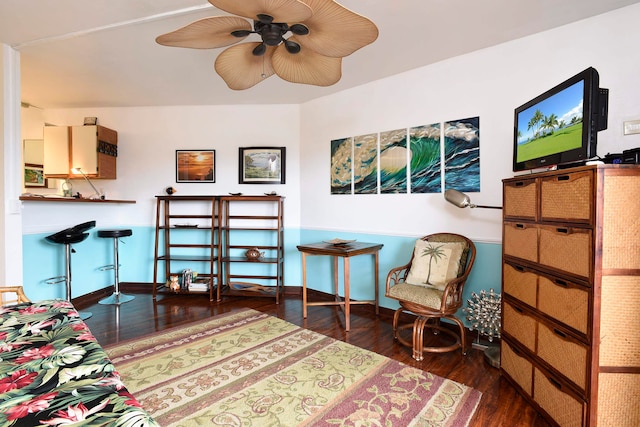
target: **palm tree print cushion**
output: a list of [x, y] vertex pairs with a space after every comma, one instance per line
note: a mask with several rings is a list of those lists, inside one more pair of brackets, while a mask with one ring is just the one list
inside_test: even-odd
[[458, 276], [460, 272], [460, 263], [465, 248], [465, 244], [461, 242], [452, 242], [448, 243], [440, 242], [430, 242], [418, 239], [415, 244], [413, 261], [405, 283], [414, 285], [434, 288], [443, 291], [448, 282]]

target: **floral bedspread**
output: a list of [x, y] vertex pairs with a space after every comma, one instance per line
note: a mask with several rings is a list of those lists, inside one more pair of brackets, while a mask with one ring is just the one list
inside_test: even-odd
[[141, 427], [158, 425], [126, 389], [109, 358], [71, 304], [63, 299], [20, 304], [0, 308], [0, 426], [102, 426], [132, 426]]

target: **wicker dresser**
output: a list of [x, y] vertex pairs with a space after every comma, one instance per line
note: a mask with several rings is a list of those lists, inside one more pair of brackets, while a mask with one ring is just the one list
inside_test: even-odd
[[501, 360], [501, 372], [550, 422], [563, 426], [640, 426], [640, 166], [597, 165], [523, 176], [503, 180], [503, 294]]

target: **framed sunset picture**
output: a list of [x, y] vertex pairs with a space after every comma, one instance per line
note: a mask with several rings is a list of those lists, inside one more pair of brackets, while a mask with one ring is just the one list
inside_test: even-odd
[[176, 183], [215, 183], [215, 150], [176, 150]]

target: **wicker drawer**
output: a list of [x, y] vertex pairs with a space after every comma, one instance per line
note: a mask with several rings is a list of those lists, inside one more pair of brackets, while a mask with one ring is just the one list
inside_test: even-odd
[[590, 229], [567, 227], [539, 226], [539, 250], [540, 256], [539, 263], [563, 271], [582, 277], [586, 280], [590, 280], [590, 276], [592, 262], [592, 232]]
[[501, 341], [501, 368], [514, 382], [518, 384], [527, 395], [531, 397], [532, 393], [533, 364], [515, 347], [512, 347], [510, 343], [503, 339]]
[[503, 232], [503, 246], [504, 254], [516, 257], [533, 262], [538, 262], [538, 228], [534, 225], [523, 223], [505, 221]]
[[541, 221], [552, 221], [569, 222], [589, 224], [593, 224], [594, 206], [593, 187], [594, 175], [592, 171], [577, 172], [562, 174], [541, 178]]
[[569, 281], [562, 279], [540, 275], [538, 281], [538, 288], [539, 296], [537, 308], [562, 323], [574, 329], [586, 338], [588, 334], [589, 311], [590, 293], [589, 289]]
[[585, 345], [570, 337], [562, 331], [540, 322], [538, 325], [538, 346], [537, 355], [551, 365], [559, 372], [579, 387], [584, 391], [586, 386], [588, 359], [588, 349]]
[[528, 219], [533, 221], [537, 219], [537, 202], [538, 198], [536, 180], [534, 179], [521, 179], [510, 181], [504, 183], [504, 218]]
[[537, 274], [526, 268], [520, 266], [512, 265], [508, 263], [504, 263], [503, 268], [503, 292], [535, 308], [536, 306], [537, 284], [538, 278]]
[[503, 314], [502, 325], [503, 331], [509, 334], [524, 346], [533, 352], [535, 352], [536, 333], [537, 321], [528, 310], [513, 305], [506, 301], [503, 303]]
[[586, 403], [572, 393], [567, 385], [557, 378], [542, 371], [536, 367], [534, 370], [534, 399], [542, 409], [558, 423], [562, 427], [571, 426], [580, 427], [586, 424], [584, 418]]
[[503, 265], [503, 292], [548, 315], [557, 321], [575, 330], [586, 338], [588, 331], [590, 292], [589, 288], [584, 284], [580, 284], [563, 279], [543, 274], [529, 268], [506, 262]]

